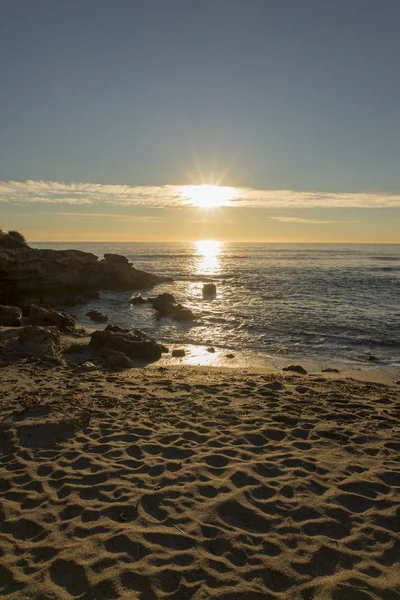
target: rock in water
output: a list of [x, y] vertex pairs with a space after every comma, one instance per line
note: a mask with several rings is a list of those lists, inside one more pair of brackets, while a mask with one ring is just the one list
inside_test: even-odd
[[11, 237], [0, 234], [0, 301], [4, 304], [14, 304], [22, 297], [42, 297], [49, 294], [82, 293], [91, 290], [107, 289], [112, 290], [132, 290], [150, 288], [159, 283], [172, 280], [170, 278], [160, 277], [136, 269], [125, 258], [118, 255], [108, 255], [102, 260], [91, 253], [74, 250], [33, 249], [24, 244], [11, 242], [6, 245], [1, 246], [1, 239]]
[[144, 298], [140, 295], [136, 295], [138, 296], [133, 296], [131, 297], [129, 302], [133, 305], [138, 304], [144, 304], [148, 302], [148, 300]]
[[163, 293], [152, 299], [151, 298], [151, 303], [154, 309], [162, 316], [170, 316], [170, 317], [180, 321], [189, 321], [197, 319], [194, 314], [189, 308], [185, 307], [181, 304], [177, 303], [175, 297], [171, 294], [167, 293]]
[[55, 326], [62, 331], [68, 327], [75, 327], [75, 319], [66, 313], [57, 311], [53, 309], [46, 309], [40, 306], [32, 304], [30, 307], [29, 316], [29, 321], [30, 325], [49, 326]]
[[91, 340], [89, 345], [93, 348], [102, 350], [107, 349], [115, 350], [122, 353], [131, 358], [148, 361], [155, 361], [159, 359], [165, 349], [162, 345], [157, 343], [154, 339], [148, 337], [142, 332], [138, 330], [131, 331], [115, 326], [107, 326], [104, 331], [96, 331], [91, 334]]
[[173, 350], [172, 351], [172, 356], [175, 357], [184, 357], [186, 354], [184, 349], [175, 349]]
[[95, 309], [91, 310], [92, 311], [87, 312], [85, 316], [87, 316], [94, 322], [103, 323], [108, 321], [108, 316], [103, 314], [99, 311]]
[[203, 285], [202, 291], [203, 297], [212, 297], [216, 296], [216, 285], [212, 283], [207, 283]]
[[117, 254], [107, 253], [105, 254], [104, 255], [104, 259], [107, 261], [117, 263], [125, 263], [125, 264], [129, 262], [127, 258], [125, 256]]
[[18, 326], [21, 324], [22, 314], [22, 310], [18, 307], [10, 306], [6, 306], [0, 305], [0, 325], [7, 326]]

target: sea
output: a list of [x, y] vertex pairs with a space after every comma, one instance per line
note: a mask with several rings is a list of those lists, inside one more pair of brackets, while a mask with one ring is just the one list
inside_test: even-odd
[[[204, 240], [195, 242], [141, 243], [35, 243], [33, 247], [61, 249], [73, 248], [93, 253], [101, 257], [106, 253], [123, 254], [139, 269], [173, 278], [173, 281], [142, 292], [144, 298], [164, 292], [172, 293], [179, 302], [193, 310], [199, 318], [193, 322], [176, 322], [169, 318], [158, 318], [150, 305], [133, 305], [129, 303], [132, 292], [102, 291], [99, 299], [71, 309], [82, 326], [97, 328], [85, 314], [93, 307], [108, 315], [109, 322], [131, 329], [139, 329], [170, 347], [186, 349], [186, 358], [181, 360], [190, 364], [229, 365], [245, 364], [250, 366], [269, 362], [279, 366], [295, 361], [313, 361], [322, 366], [357, 368], [391, 366], [400, 367], [400, 244], [315, 244], [233, 243]], [[204, 283], [215, 283], [217, 291], [215, 298], [203, 298], [202, 287]]]

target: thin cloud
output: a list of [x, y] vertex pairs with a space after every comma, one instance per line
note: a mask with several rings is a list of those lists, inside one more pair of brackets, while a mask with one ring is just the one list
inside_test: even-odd
[[269, 217], [267, 218], [282, 222], [295, 223], [320, 224], [343, 223], [343, 221], [327, 220], [322, 220], [310, 219], [294, 217], [286, 217], [282, 216], [284, 217]]
[[55, 216], [68, 217], [101, 218], [116, 219], [122, 219], [127, 220], [132, 222], [149, 223], [166, 223], [165, 219], [159, 217], [143, 215], [129, 215], [125, 214], [105, 213], [92, 213], [70, 212], [52, 212], [44, 211], [40, 213], [43, 214]]
[[[18, 205], [31, 204], [61, 204], [79, 206], [144, 206], [148, 208], [183, 208], [188, 206], [188, 200], [184, 193], [185, 186], [175, 185], [149, 186], [108, 185], [89, 183], [42, 181], [28, 180], [24, 182], [9, 181], [0, 183], [0, 202]], [[261, 190], [244, 187], [237, 187], [230, 207], [246, 208], [279, 209], [326, 208], [400, 208], [400, 195], [377, 193], [338, 193], [285, 190]]]

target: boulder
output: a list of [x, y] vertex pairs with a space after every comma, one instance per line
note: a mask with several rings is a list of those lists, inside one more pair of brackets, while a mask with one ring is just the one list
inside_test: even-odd
[[142, 332], [138, 330], [131, 331], [115, 326], [107, 326], [104, 331], [96, 331], [91, 334], [91, 340], [89, 345], [93, 348], [100, 350], [109, 349], [118, 351], [133, 359], [149, 361], [155, 361], [160, 358], [165, 349], [162, 345], [158, 343], [153, 339], [148, 337]]
[[115, 352], [109, 355], [103, 362], [103, 367], [108, 369], [119, 368], [124, 368], [126, 369], [134, 367], [134, 362], [122, 352]]
[[129, 263], [128, 259], [125, 256], [117, 254], [107, 253], [105, 254], [104, 255], [104, 259], [107, 261], [115, 263]]
[[13, 306], [6, 306], [0, 305], [0, 325], [7, 326], [20, 326], [22, 317], [22, 312], [21, 308]]
[[86, 317], [87, 315], [93, 322], [102, 323], [107, 322], [108, 320], [108, 316], [103, 314], [99, 311], [95, 309], [92, 310], [86, 313]]
[[300, 365], [296, 365], [292, 364], [290, 365], [281, 369], [284, 371], [288, 371], [306, 375], [307, 373], [307, 371]]
[[210, 353], [215, 353], [215, 348], [212, 346], [211, 346], [207, 348], [207, 351]]
[[173, 349], [172, 352], [172, 356], [175, 357], [183, 357], [187, 354], [186, 353], [184, 349]]
[[216, 294], [216, 285], [212, 283], [207, 283], [203, 285], [202, 291], [203, 297], [214, 297]]
[[171, 294], [167, 293], [163, 293], [152, 299], [150, 301], [154, 309], [162, 316], [168, 316], [176, 320], [183, 321], [189, 321], [197, 319], [192, 311], [181, 304], [177, 303], [175, 297]]
[[25, 353], [36, 357], [45, 356], [57, 356], [60, 348], [60, 336], [58, 330], [54, 327], [50, 328], [28, 325], [19, 332], [19, 343]]
[[64, 330], [68, 327], [75, 327], [75, 319], [66, 313], [57, 311], [54, 309], [47, 309], [37, 305], [32, 304], [30, 307], [29, 316], [29, 321], [30, 325], [49, 326], [56, 326], [59, 330]]
[[136, 295], [138, 296], [133, 296], [131, 297], [129, 302], [133, 305], [140, 304], [144, 304], [150, 301], [144, 298], [140, 295]]

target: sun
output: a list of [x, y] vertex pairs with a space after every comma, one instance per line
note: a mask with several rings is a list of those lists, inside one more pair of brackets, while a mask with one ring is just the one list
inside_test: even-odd
[[230, 206], [237, 194], [235, 188], [210, 184], [205, 184], [201, 185], [183, 186], [181, 191], [182, 197], [189, 205], [201, 208], [216, 208], [224, 206]]

